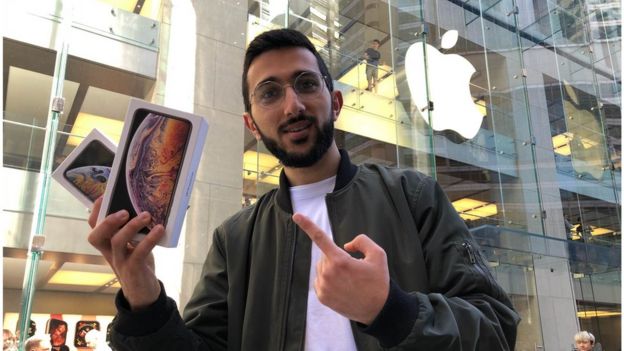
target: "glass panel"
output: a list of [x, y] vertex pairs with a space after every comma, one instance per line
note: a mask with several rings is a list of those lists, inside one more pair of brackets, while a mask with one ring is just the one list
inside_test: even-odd
[[398, 123], [396, 127], [397, 135], [400, 145], [397, 151], [399, 167], [404, 168], [413, 168], [435, 177], [435, 157], [431, 151], [432, 147], [432, 136], [431, 129], [428, 124], [427, 109], [416, 103], [414, 87], [425, 82], [415, 80], [410, 77], [411, 72], [424, 69], [424, 62], [410, 61], [409, 57], [422, 52], [422, 44], [430, 34], [429, 29], [423, 19], [424, 8], [427, 4], [421, 1], [398, 1], [393, 3], [390, 14], [392, 36], [391, 43], [393, 63], [394, 80], [396, 87], [396, 96], [394, 108]]
[[[599, 5], [593, 1], [573, 1], [542, 2], [535, 7], [536, 21], [525, 26], [525, 30], [539, 39], [533, 46], [525, 45], [524, 57], [528, 66], [529, 92], [532, 115], [548, 116], [550, 133], [537, 140], [537, 152], [544, 158], [554, 156], [556, 175], [560, 195], [549, 192], [550, 206], [557, 208], [557, 196], [563, 209], [563, 225], [559, 224], [559, 215], [548, 219], [553, 227], [563, 228], [568, 239], [571, 273], [575, 282], [575, 291], [581, 329], [591, 330], [595, 335], [604, 331], [596, 321], [607, 321], [610, 316], [593, 317], [584, 310], [593, 309], [617, 310], [618, 317], [622, 308], [605, 296], [611, 296], [611, 287], [592, 285], [590, 277], [607, 274], [621, 263], [611, 256], [620, 251], [619, 174], [616, 164], [620, 163], [619, 128], [605, 118], [606, 113], [612, 118], [620, 118], [620, 110], [611, 106], [620, 106], [619, 87], [616, 83], [620, 68], [614, 68], [610, 60], [619, 54], [610, 55], [611, 43], [594, 41], [606, 22], [600, 22], [597, 7], [616, 7], [605, 2]], [[620, 281], [619, 274], [609, 276], [615, 281]], [[619, 329], [611, 323], [608, 331]], [[590, 293], [595, 286], [597, 294]], [[605, 338], [613, 340], [613, 335]], [[602, 249], [606, 246], [614, 249]]]
[[[613, 69], [595, 64], [597, 51], [601, 57], [604, 50], [587, 45], [586, 30], [582, 23], [592, 25], [593, 20], [583, 22], [584, 5], [579, 2], [572, 1], [555, 4], [548, 2], [552, 25], [556, 30], [550, 42], [554, 47], [555, 70], [542, 70], [545, 104], [550, 121], [550, 135], [555, 158], [567, 235], [575, 240], [584, 239], [600, 245], [611, 245], [621, 242], [619, 204], [619, 176], [614, 177], [618, 172], [617, 164], [621, 153], [618, 141], [608, 135], [619, 134], [619, 129], [605, 119], [606, 113], [612, 118], [620, 111], [611, 107], [609, 98], [601, 101], [601, 91], [613, 86], [613, 78], [616, 73]], [[548, 152], [546, 144], [541, 151]]]
[[[514, 29], [514, 3], [510, 1], [490, 1], [477, 3], [465, 3], [461, 5], [462, 21], [458, 22], [452, 12], [457, 12], [457, 6], [440, 2], [433, 11], [438, 14], [434, 24], [428, 25], [428, 50], [440, 50], [446, 55], [459, 54], [476, 72], [468, 75], [470, 95], [473, 106], [463, 106], [454, 114], [465, 120], [470, 120], [471, 109], [481, 116], [475, 123], [478, 132], [467, 137], [457, 131], [459, 120], [445, 130], [436, 130], [434, 138], [437, 176], [450, 197], [458, 205], [469, 226], [494, 223], [542, 233], [542, 218], [540, 206], [540, 196], [534, 171], [534, 161], [526, 96], [518, 36]], [[471, 216], [462, 211], [476, 211], [475, 208], [462, 208], [461, 201], [477, 200], [481, 206], [489, 209], [487, 218]], [[459, 36], [456, 45], [444, 49], [440, 47], [446, 33], [457, 29]], [[460, 105], [459, 98], [449, 98], [449, 101], [434, 101], [434, 112], [441, 113], [442, 106]], [[434, 67], [429, 65], [428, 70], [431, 82], [452, 81], [458, 73], [450, 74], [449, 78], [435, 77]], [[448, 70], [457, 64], [446, 64], [444, 69]], [[451, 92], [447, 87], [444, 94]]]
[[621, 295], [621, 272], [616, 269], [591, 274], [583, 273], [574, 273], [574, 288], [577, 299], [579, 324], [581, 330], [590, 330], [594, 333], [596, 340], [601, 343], [603, 350], [616, 349], [620, 347], [621, 343], [619, 331], [621, 323], [621, 301], [619, 298]]
[[520, 336], [516, 342], [515, 349], [520, 350], [531, 350], [535, 348], [535, 345], [541, 345], [542, 341], [540, 325], [539, 321], [540, 317], [536, 286], [535, 281], [535, 273], [533, 268], [532, 257], [530, 254], [509, 250], [485, 248], [486, 253], [490, 250], [491, 254], [486, 256], [489, 262], [491, 270], [497, 282], [499, 282], [508, 293], [513, 304], [523, 321], [518, 327], [518, 335]]
[[[44, 121], [45, 128], [38, 129], [43, 133], [43, 138], [27, 139], [26, 155], [31, 156], [27, 158], [38, 160], [40, 173], [34, 178], [36, 179], [32, 210], [31, 224], [27, 239], [26, 263], [22, 288], [19, 318], [17, 328], [19, 335], [18, 345], [21, 350], [27, 337], [36, 284], [37, 272], [43, 252], [43, 245], [45, 241], [45, 234], [44, 230], [50, 185], [51, 181], [50, 174], [52, 170], [57, 131], [62, 110], [62, 98], [68, 50], [67, 43], [71, 27], [71, 9], [61, 3], [57, 3], [57, 8], [53, 9], [53, 14], [62, 18], [56, 32], [49, 37], [57, 43], [54, 48], [56, 52], [52, 67], [54, 74], [50, 79], [42, 78], [51, 84], [44, 84], [45, 88], [39, 91], [47, 91], [48, 95], [40, 101], [48, 108], [42, 109], [40, 119]], [[22, 238], [27, 236], [25, 231], [19, 233]], [[15, 96], [18, 100], [22, 100], [21, 96]], [[15, 116], [24, 117], [17, 112]], [[21, 149], [24, 150], [24, 142]], [[26, 115], [28, 119], [33, 118]]]
[[[60, 239], [58, 220], [65, 225], [73, 222], [83, 224], [88, 214], [84, 205], [48, 176], [93, 128], [97, 128], [117, 143], [129, 99], [133, 96], [151, 100], [151, 94], [161, 93], [154, 89], [160, 39], [160, 23], [137, 13], [159, 18], [160, 1], [147, 2], [135, 9], [124, 10], [99, 2], [88, 1], [74, 2], [72, 8], [64, 1], [10, 1], [10, 13], [3, 42], [4, 60], [3, 162], [4, 172], [9, 182], [5, 182], [5, 198], [3, 210], [7, 220], [3, 243], [8, 257], [20, 262], [26, 276], [21, 290], [16, 286], [9, 287], [24, 297], [21, 308], [24, 315], [30, 314], [27, 300], [35, 294], [35, 283], [41, 280], [37, 272], [43, 261], [39, 261], [44, 238], [49, 236], [44, 248], [52, 251], [76, 245]], [[48, 274], [49, 262], [43, 266], [43, 275]], [[31, 251], [30, 231], [35, 234]], [[60, 268], [64, 261], [74, 259], [65, 257], [55, 269]], [[67, 46], [72, 47], [72, 55], [67, 54]], [[62, 101], [58, 99], [51, 103], [51, 98], [62, 97]], [[45, 225], [46, 219], [53, 225]]]

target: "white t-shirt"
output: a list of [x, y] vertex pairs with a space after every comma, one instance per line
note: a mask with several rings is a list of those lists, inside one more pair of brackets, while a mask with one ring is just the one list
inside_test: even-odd
[[[320, 303], [314, 289], [314, 281], [316, 277], [316, 265], [323, 254], [316, 244], [312, 243], [312, 249], [308, 296], [305, 338], [305, 351], [325, 351], [330, 350], [357, 351], [349, 320], [331, 309]], [[328, 235], [333, 238], [331, 227], [329, 221], [325, 198], [326, 194], [332, 192], [335, 185], [335, 176], [316, 183], [291, 187], [290, 192], [293, 210], [307, 216]]]

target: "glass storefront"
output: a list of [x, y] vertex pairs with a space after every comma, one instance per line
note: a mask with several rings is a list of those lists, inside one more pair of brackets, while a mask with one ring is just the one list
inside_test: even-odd
[[[356, 162], [374, 162], [394, 167], [413, 168], [435, 177], [482, 245], [498, 281], [507, 288], [523, 318], [517, 350], [533, 350], [548, 344], [543, 324], [550, 316], [539, 316], [550, 296], [545, 296], [543, 278], [563, 267], [567, 275], [559, 280], [568, 284], [578, 316], [577, 328], [594, 331], [604, 348], [616, 348], [620, 339], [611, 331], [620, 330], [620, 284], [621, 215], [620, 210], [621, 147], [619, 122], [621, 102], [620, 49], [619, 4], [612, 2], [578, 1], [537, 2], [448, 0], [444, 1], [335, 1], [249, 1], [248, 41], [264, 30], [287, 27], [302, 31], [312, 39], [330, 67], [336, 87], [342, 92], [345, 104], [336, 125], [338, 146], [347, 149]], [[258, 161], [244, 163], [245, 198], [248, 203], [277, 184], [280, 165], [251, 139], [245, 148], [245, 156]], [[368, 89], [364, 53], [374, 39], [380, 42], [379, 80], [376, 89]], [[587, 293], [596, 285], [601, 294]], [[566, 349], [574, 342], [570, 336]]]
[[[136, 97], [163, 104], [172, 96], [165, 82], [183, 73], [174, 68], [176, 56], [196, 59], [195, 105], [213, 98], [218, 113], [233, 105], [242, 110], [238, 81], [221, 95], [200, 78], [201, 70], [219, 69], [219, 56], [232, 53], [241, 57], [244, 43], [267, 29], [287, 27], [299, 30], [310, 38], [328, 64], [336, 88], [343, 93], [344, 106], [336, 125], [336, 141], [356, 163], [372, 162], [393, 167], [416, 169], [436, 179], [479, 242], [497, 280], [505, 287], [522, 317], [516, 350], [548, 349], [555, 341], [551, 324], [563, 324], [562, 330], [592, 330], [605, 350], [618, 349], [621, 335], [621, 10], [620, 2], [589, 0], [544, 1], [486, 0], [394, 0], [312, 1], [252, 0], [242, 4], [223, 0], [211, 4], [228, 14], [222, 21], [231, 21], [241, 7], [245, 23], [230, 36], [199, 28], [195, 45], [177, 46], [171, 26], [172, 1], [147, 1], [121, 8], [123, 1], [74, 1], [70, 23], [72, 34], [64, 73], [54, 70], [65, 1], [10, 1], [3, 46], [3, 170], [5, 202], [4, 267], [25, 271], [41, 177], [51, 95], [55, 82], [61, 79], [65, 108], [59, 119], [51, 161], [53, 170], [73, 150], [94, 125], [117, 143], [129, 98]], [[85, 264], [77, 271], [108, 274], [95, 250], [76, 243], [84, 241], [84, 233], [66, 233], [67, 226], [85, 226], [86, 210], [55, 184], [50, 184], [45, 220], [46, 254], [42, 258], [43, 272], [71, 270], [72, 265]], [[247, 132], [242, 143], [242, 186], [227, 188], [238, 196], [236, 207], [251, 205], [260, 195], [277, 186], [281, 165]], [[119, 286], [113, 275], [95, 291], [105, 302]], [[379, 42], [380, 64], [372, 68], [364, 54], [375, 39]], [[4, 290], [14, 304], [22, 295], [23, 285], [5, 281]], [[205, 44], [207, 35], [219, 37], [211, 51], [203, 56], [189, 49]], [[43, 295], [64, 290], [62, 284], [36, 285], [43, 277], [37, 276], [33, 283]], [[561, 349], [570, 349], [573, 335], [557, 335]], [[561, 317], [549, 307], [553, 300], [571, 313]], [[109, 317], [114, 311], [95, 308], [87, 314]], [[14, 324], [19, 307], [5, 308]], [[375, 86], [370, 87], [367, 71], [376, 70]], [[196, 5], [197, 24], [202, 14], [217, 19]], [[197, 193], [219, 192], [202, 184]], [[219, 169], [237, 176], [240, 168]], [[55, 258], [72, 256], [58, 267]], [[217, 50], [228, 39], [232, 48]], [[189, 220], [189, 231], [200, 226]], [[177, 8], [188, 9], [182, 0]], [[198, 273], [186, 270], [191, 278]]]

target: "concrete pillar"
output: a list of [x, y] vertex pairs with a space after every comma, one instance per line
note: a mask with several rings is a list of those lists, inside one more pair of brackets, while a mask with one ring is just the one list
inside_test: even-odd
[[[163, 41], [158, 81], [154, 100], [170, 104], [180, 103], [183, 107], [205, 117], [209, 124], [209, 130], [191, 197], [181, 240], [177, 249], [164, 249], [157, 252], [157, 275], [167, 277], [166, 288], [169, 296], [178, 301], [181, 311], [187, 302], [200, 275], [206, 254], [212, 243], [212, 231], [227, 218], [241, 208], [242, 190], [242, 164], [244, 128], [242, 117], [243, 105], [241, 94], [241, 78], [247, 26], [247, 2], [223, 0], [202, 1], [180, 0], [169, 0], [164, 2], [162, 32]], [[192, 80], [186, 80], [178, 75], [189, 75], [189, 71], [193, 71]], [[170, 52], [178, 48], [177, 43], [182, 43], [181, 52]], [[176, 63], [184, 63], [179, 67], [170, 67]], [[177, 96], [176, 101], [171, 101], [171, 95]], [[174, 257], [174, 262], [169, 261], [169, 257]]]
[[[576, 314], [576, 305], [572, 283], [572, 277], [567, 259], [555, 257], [535, 257], [534, 266], [540, 317], [542, 328], [544, 350], [568, 351], [573, 340], [573, 336], [578, 329], [578, 320]], [[538, 186], [542, 201], [542, 207], [546, 215], [544, 219], [545, 235], [555, 237], [559, 239], [566, 239], [565, 229], [560, 192], [557, 180], [557, 172], [551, 137], [546, 97], [543, 89], [536, 88], [528, 90], [528, 97], [532, 122], [532, 130], [537, 149], [536, 156], [536, 170], [539, 181]], [[528, 87], [540, 87], [545, 86], [544, 78], [541, 72], [529, 71], [527, 75], [526, 82]], [[549, 249], [558, 251], [553, 253], [560, 257], [567, 257], [566, 246], [562, 243], [559, 248], [554, 245]], [[541, 63], [546, 66], [546, 61]]]

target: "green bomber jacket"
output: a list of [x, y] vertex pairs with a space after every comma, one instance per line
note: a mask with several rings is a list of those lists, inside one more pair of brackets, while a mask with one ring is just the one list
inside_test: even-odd
[[[334, 191], [325, 197], [335, 243], [341, 247], [363, 232], [385, 250], [391, 279], [389, 296], [381, 312], [369, 326], [351, 322], [357, 350], [513, 350], [520, 319], [504, 290], [495, 282], [472, 236], [439, 185], [431, 178], [415, 171], [368, 164], [356, 166], [351, 163], [347, 153], [341, 149], [341, 159]], [[130, 310], [121, 290], [115, 299], [118, 311], [111, 333], [111, 339], [115, 350], [303, 350], [312, 241], [293, 223], [288, 181], [282, 173], [279, 187], [259, 198], [257, 203], [238, 212], [216, 229], [199, 281], [181, 317], [174, 301], [166, 296], [163, 288], [159, 299], [149, 308], [136, 312]]]

